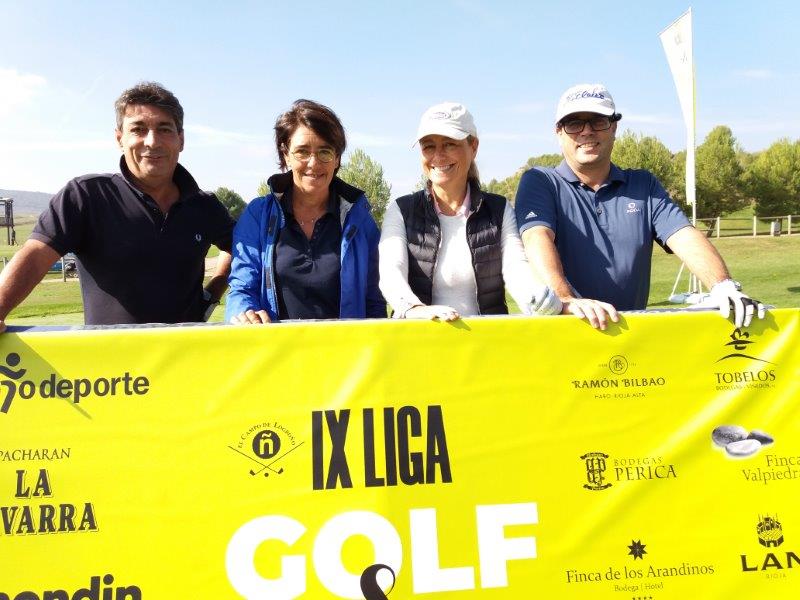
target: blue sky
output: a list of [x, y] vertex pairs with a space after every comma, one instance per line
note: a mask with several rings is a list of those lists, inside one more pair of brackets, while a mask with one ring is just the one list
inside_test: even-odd
[[[554, 107], [563, 90], [578, 82], [604, 82], [624, 116], [620, 127], [657, 136], [674, 151], [683, 147], [685, 136], [679, 102], [658, 33], [691, 5], [684, 2], [565, 2], [454, 0], [407, 2], [124, 2], [0, 1], [0, 188], [55, 192], [70, 178], [85, 173], [115, 171], [119, 153], [113, 138], [113, 102], [122, 90], [142, 79], [159, 81], [178, 95], [186, 112], [186, 147], [181, 159], [205, 190], [228, 186], [250, 200], [259, 182], [277, 170], [271, 131], [276, 117], [300, 96], [320, 101], [335, 109], [347, 129], [349, 149], [362, 148], [383, 166], [394, 196], [410, 192], [420, 177], [418, 150], [411, 146], [419, 117], [427, 106], [446, 100], [462, 101], [474, 114], [481, 141], [478, 162], [483, 180], [509, 176], [532, 155], [559, 151], [552, 132]], [[798, 3], [769, 1], [693, 2], [698, 143], [714, 125], [728, 124], [746, 151], [761, 150], [780, 137], [800, 138], [800, 71], [797, 46]]]

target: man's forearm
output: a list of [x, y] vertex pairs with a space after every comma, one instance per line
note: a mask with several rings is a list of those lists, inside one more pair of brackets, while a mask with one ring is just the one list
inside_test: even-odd
[[562, 300], [574, 297], [574, 290], [566, 278], [558, 252], [554, 242], [554, 235], [550, 229], [543, 227], [534, 227], [523, 232], [522, 239], [526, 255], [531, 266], [536, 269], [540, 277]]
[[217, 261], [214, 274], [204, 288], [209, 292], [213, 301], [219, 301], [228, 286], [228, 277], [230, 273], [230, 269], [232, 257], [230, 253], [224, 251], [220, 251]]
[[47, 245], [37, 240], [28, 240], [14, 256], [0, 274], [0, 321], [5, 320], [9, 313], [27, 297], [33, 289], [42, 279], [52, 264], [58, 260], [59, 254]]
[[718, 251], [709, 241], [706, 236], [693, 227], [684, 227], [671, 236], [666, 242], [669, 247], [687, 267], [709, 289], [719, 282], [730, 278], [730, 274], [726, 265]]

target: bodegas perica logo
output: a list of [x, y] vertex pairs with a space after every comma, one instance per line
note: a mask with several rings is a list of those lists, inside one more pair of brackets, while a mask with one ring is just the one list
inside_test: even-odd
[[592, 451], [580, 456], [585, 472], [585, 481], [582, 488], [592, 491], [600, 491], [608, 489], [614, 484], [624, 482], [666, 480], [678, 478], [675, 465], [666, 462], [662, 456], [647, 456], [613, 457], [604, 452]]
[[723, 344], [724, 354], [715, 361], [719, 369], [714, 371], [714, 381], [717, 391], [770, 388], [774, 387], [777, 378], [776, 371], [776, 364], [758, 355], [751, 346], [757, 342], [751, 339], [751, 333], [740, 328], [736, 328], [726, 339], [730, 340]]
[[240, 434], [239, 439], [227, 447], [241, 457], [248, 474], [253, 477], [260, 476], [267, 478], [271, 476], [275, 477], [284, 473], [286, 466], [286, 458], [304, 444], [286, 427], [275, 420], [255, 424]]

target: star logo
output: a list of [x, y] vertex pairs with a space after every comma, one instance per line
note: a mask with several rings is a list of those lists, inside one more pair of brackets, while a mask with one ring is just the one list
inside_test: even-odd
[[628, 546], [629, 551], [628, 555], [633, 556], [634, 560], [639, 559], [643, 559], [643, 555], [648, 553], [645, 551], [646, 545], [642, 544], [640, 540], [632, 540], [632, 544]]

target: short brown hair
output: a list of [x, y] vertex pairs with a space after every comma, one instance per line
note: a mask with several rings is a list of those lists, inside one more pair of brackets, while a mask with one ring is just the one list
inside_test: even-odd
[[299, 126], [307, 127], [332, 146], [338, 157], [341, 158], [346, 148], [346, 138], [344, 129], [338, 117], [329, 107], [313, 101], [304, 99], [298, 99], [292, 105], [289, 110], [280, 115], [276, 121], [274, 129], [277, 154], [280, 168], [285, 170], [287, 166], [284, 155], [288, 150], [290, 139]]
[[143, 105], [155, 106], [167, 112], [172, 117], [178, 131], [183, 132], [184, 111], [175, 95], [157, 82], [141, 82], [134, 86], [124, 91], [116, 101], [115, 105], [117, 129], [121, 130], [126, 111], [128, 106]]

